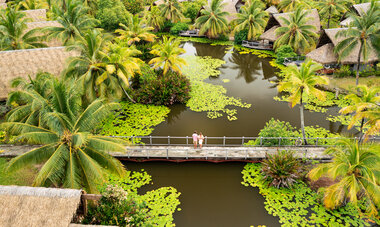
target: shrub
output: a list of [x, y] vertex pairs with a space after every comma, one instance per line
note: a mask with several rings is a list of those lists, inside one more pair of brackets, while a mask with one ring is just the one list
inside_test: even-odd
[[344, 65], [339, 68], [339, 69], [334, 72], [334, 77], [339, 78], [347, 77], [352, 76], [354, 75], [353, 71], [350, 69], [349, 65]]
[[277, 188], [283, 187], [290, 188], [297, 180], [300, 176], [301, 168], [301, 164], [299, 160], [294, 156], [294, 152], [285, 150], [282, 150], [277, 153], [272, 155], [268, 154], [266, 158], [262, 163], [262, 172], [264, 176], [264, 180], [268, 182], [270, 186], [273, 186]]
[[140, 88], [136, 90], [134, 94], [134, 98], [137, 102], [146, 104], [165, 105], [167, 106], [176, 103], [186, 103], [190, 98], [189, 94], [190, 90], [190, 81], [186, 76], [177, 74], [178, 73], [170, 72], [165, 75], [161, 75], [156, 78], [158, 79], [149, 80], [145, 79], [143, 84], [140, 84]]
[[180, 31], [184, 31], [188, 30], [189, 26], [189, 25], [185, 23], [180, 22], [175, 24], [170, 28], [170, 34], [174, 35], [178, 35]]
[[161, 29], [160, 31], [163, 32], [169, 32], [171, 28], [174, 24], [170, 21], [169, 20], [165, 20], [164, 24]]
[[359, 72], [360, 77], [376, 76], [380, 76], [380, 70], [377, 70], [373, 67], [369, 67]]
[[101, 27], [107, 30], [110, 30], [115, 29], [119, 27], [119, 23], [122, 23], [127, 24], [127, 16], [128, 12], [125, 8], [123, 4], [120, 0], [97, 0], [98, 9], [95, 16], [101, 23], [100, 26]]
[[247, 40], [248, 32], [248, 31], [249, 30], [245, 29], [240, 31], [236, 33], [235, 32], [234, 39], [234, 43], [238, 45], [241, 45], [243, 40]]
[[122, 1], [124, 5], [126, 10], [133, 14], [136, 14], [142, 11], [144, 6], [144, 2], [140, 0], [122, 0]]
[[141, 41], [135, 46], [137, 47], [135, 48], [141, 52], [141, 54], [137, 56], [139, 58], [144, 61], [146, 61], [151, 59], [156, 56], [150, 53], [151, 49], [152, 51], [152, 47], [154, 44], [153, 42], [149, 42]]
[[182, 12], [185, 17], [191, 19], [192, 22], [194, 22], [199, 11], [204, 4], [205, 2], [201, 0], [197, 0], [192, 2], [188, 1], [182, 3]]
[[[260, 130], [259, 135], [261, 137], [294, 137], [294, 132], [295, 128], [292, 127], [289, 122], [282, 121], [271, 118], [272, 119], [268, 122], [267, 122], [264, 128]], [[279, 140], [277, 139], [263, 139], [262, 141], [262, 145], [265, 146], [274, 146], [279, 145]], [[290, 145], [294, 142], [289, 139], [282, 139], [281, 141], [281, 145]], [[253, 143], [256, 145], [260, 144], [260, 139], [258, 139]]]
[[286, 57], [287, 58], [292, 58], [297, 57], [297, 55], [294, 51], [291, 46], [287, 45], [283, 45], [276, 49], [276, 57], [277, 55], [276, 62], [278, 64], [283, 64]]
[[229, 36], [224, 34], [221, 34], [219, 35], [217, 40], [222, 41], [229, 41]]

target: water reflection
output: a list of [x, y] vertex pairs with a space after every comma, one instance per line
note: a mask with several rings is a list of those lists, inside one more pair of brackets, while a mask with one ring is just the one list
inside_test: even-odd
[[226, 54], [226, 52], [227, 46], [218, 45], [216, 46], [212, 46], [208, 44], [202, 43], [192, 43], [193, 46], [196, 50], [196, 55], [199, 56], [210, 56], [213, 58], [219, 59], [223, 59]]
[[168, 115], [166, 120], [168, 124], [171, 124], [176, 122], [176, 120], [180, 119], [181, 113], [187, 109], [186, 105], [176, 104], [170, 107], [171, 110], [169, 114]]
[[237, 73], [236, 79], [243, 78], [245, 79], [246, 83], [250, 83], [257, 79], [259, 76], [263, 76], [263, 71], [262, 62], [255, 58], [249, 57], [246, 55], [239, 54], [237, 51], [234, 51], [229, 59], [229, 61], [235, 64], [236, 65], [231, 66], [230, 68], [234, 70], [238, 70], [238, 75]]

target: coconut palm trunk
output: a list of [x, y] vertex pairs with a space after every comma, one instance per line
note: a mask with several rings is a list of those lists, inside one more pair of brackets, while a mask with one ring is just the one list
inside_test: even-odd
[[359, 71], [360, 67], [361, 55], [363, 44], [363, 42], [360, 43], [360, 47], [359, 51], [357, 64], [356, 71], [356, 86], [358, 86], [359, 80]]
[[329, 9], [329, 13], [328, 20], [327, 29], [329, 29], [331, 16], [331, 8]]
[[300, 112], [301, 128], [302, 134], [304, 142], [304, 145], [307, 145], [306, 135], [305, 132], [304, 117], [304, 108], [302, 98], [303, 93], [303, 89], [301, 89], [301, 93], [300, 106]]

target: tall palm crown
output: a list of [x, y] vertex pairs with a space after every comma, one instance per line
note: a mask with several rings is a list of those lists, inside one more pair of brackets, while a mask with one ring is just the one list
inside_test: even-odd
[[361, 112], [361, 118], [365, 118], [369, 120], [365, 123], [364, 127], [368, 127], [368, 128], [365, 134], [365, 140], [367, 140], [369, 135], [375, 135], [379, 134], [380, 130], [380, 108], [378, 105], [378, 107], [370, 109], [364, 112]]
[[48, 38], [58, 38], [62, 40], [64, 45], [66, 45], [70, 42], [72, 42], [79, 36], [83, 35], [87, 31], [93, 28], [97, 24], [96, 20], [91, 17], [87, 15], [88, 8], [84, 6], [82, 2], [77, 0], [64, 0], [65, 8], [60, 4], [54, 4], [52, 8], [53, 16], [61, 25], [61, 27], [48, 27], [43, 29], [49, 33]]
[[351, 93], [344, 98], [351, 101], [352, 105], [347, 106], [338, 111], [343, 114], [355, 113], [350, 123], [348, 129], [354, 126], [356, 122], [362, 120], [361, 124], [360, 131], [362, 131], [364, 126], [365, 116], [364, 112], [368, 111], [372, 111], [379, 108], [378, 104], [380, 103], [380, 87], [376, 87], [370, 88], [364, 85], [358, 85], [357, 90], [358, 94]]
[[325, 93], [314, 87], [317, 85], [323, 85], [328, 84], [328, 78], [323, 76], [319, 76], [315, 75], [317, 71], [323, 68], [322, 65], [314, 63], [310, 59], [300, 65], [300, 69], [295, 65], [290, 65], [288, 68], [288, 72], [287, 76], [284, 81], [280, 82], [278, 86], [278, 91], [286, 91], [290, 93], [289, 102], [293, 108], [298, 102], [300, 104], [300, 108], [301, 128], [304, 140], [306, 144], [305, 138], [303, 109], [303, 98], [310, 95], [314, 96], [321, 100], [325, 100]]
[[14, 8], [7, 8], [6, 10], [2, 10], [0, 17], [0, 50], [9, 50], [26, 49], [46, 47], [46, 45], [42, 41], [46, 38], [43, 36], [38, 34], [39, 29], [33, 29], [27, 32], [27, 27], [26, 23], [29, 20], [25, 18], [25, 13], [21, 12]]
[[161, 16], [165, 18], [173, 23], [177, 23], [181, 21], [185, 18], [181, 11], [181, 7], [177, 0], [164, 0], [164, 3], [159, 6], [161, 11]]
[[122, 29], [118, 29], [115, 31], [121, 35], [118, 38], [118, 39], [127, 41], [128, 45], [132, 45], [133, 44], [138, 43], [141, 41], [152, 42], [155, 40], [156, 36], [150, 32], [154, 29], [153, 27], [149, 27], [143, 26], [144, 24], [142, 20], [140, 19], [138, 15], [132, 16], [134, 15], [129, 15], [128, 18], [129, 22], [127, 26], [121, 23], [120, 25]]
[[330, 26], [330, 21], [332, 16], [338, 15], [347, 11], [348, 11], [347, 5], [348, 6], [350, 2], [347, 0], [328, 0], [324, 1], [321, 1], [317, 2], [317, 8], [319, 8], [319, 13], [323, 19], [327, 17], [327, 28], [331, 27]]
[[343, 39], [336, 45], [334, 50], [338, 55], [340, 60], [341, 60], [353, 53], [355, 51], [357, 51], [357, 47], [359, 46], [356, 71], [356, 85], [358, 85], [359, 79], [359, 67], [362, 60], [367, 61], [369, 54], [371, 49], [374, 49], [379, 56], [380, 52], [380, 40], [379, 36], [380, 32], [379, 25], [380, 23], [378, 19], [380, 16], [379, 4], [373, 1], [369, 10], [365, 12], [360, 16], [353, 14], [350, 15], [353, 21], [350, 23], [350, 27], [347, 29], [339, 31], [336, 35], [338, 37], [343, 37]]
[[12, 81], [12, 87], [17, 87], [19, 89], [10, 93], [7, 100], [7, 105], [10, 106], [16, 105], [11, 111], [7, 113], [6, 120], [10, 122], [21, 122], [37, 126], [43, 126], [42, 116], [42, 112], [50, 110], [49, 104], [46, 99], [51, 95], [53, 83], [57, 80], [55, 76], [47, 73], [38, 73], [35, 79], [31, 79], [27, 80], [22, 78], [17, 78]]
[[380, 205], [380, 187], [378, 183], [380, 180], [379, 171], [380, 161], [378, 145], [361, 145], [352, 140], [342, 140], [337, 142], [336, 146], [331, 147], [325, 151], [326, 153], [333, 156], [332, 162], [319, 165], [308, 174], [313, 179], [317, 179], [323, 175], [326, 174], [334, 179], [339, 179], [339, 182], [332, 185], [325, 190], [323, 201], [325, 206], [330, 209], [334, 209], [344, 204], [347, 199], [357, 205], [358, 200], [364, 197], [366, 204], [367, 211], [375, 215], [378, 213], [377, 209]]
[[238, 32], [246, 29], [248, 30], [248, 34], [247, 36], [248, 40], [252, 40], [256, 38], [262, 33], [266, 25], [268, 18], [268, 13], [262, 10], [265, 5], [260, 1], [254, 1], [252, 2], [246, 3], [241, 9], [240, 13], [237, 14], [237, 20], [236, 18], [235, 22], [237, 25], [234, 30], [234, 32]]
[[201, 16], [196, 19], [195, 24], [196, 26], [200, 28], [200, 34], [207, 34], [208, 37], [212, 38], [216, 38], [220, 35], [226, 33], [228, 29], [228, 23], [226, 17], [230, 14], [227, 12], [222, 10], [224, 9], [226, 4], [221, 0], [212, 0], [208, 6], [205, 6], [205, 8], [201, 10]]
[[274, 46], [276, 48], [283, 45], [290, 45], [297, 53], [302, 53], [314, 46], [318, 35], [316, 32], [316, 27], [312, 25], [308, 25], [307, 22], [313, 18], [308, 17], [308, 11], [302, 10], [302, 8], [298, 8], [297, 10], [290, 14], [289, 19], [283, 17], [279, 18], [284, 22], [285, 25], [276, 29], [275, 34], [280, 37], [275, 41]]
[[185, 60], [181, 57], [178, 55], [185, 53], [184, 49], [179, 47], [180, 43], [180, 41], [173, 38], [174, 37], [167, 38], [165, 35], [162, 40], [157, 44], [153, 46], [153, 51], [152, 49], [151, 53], [158, 56], [154, 58], [148, 63], [150, 64], [154, 64], [154, 68], [157, 68], [162, 67], [164, 76], [169, 70], [171, 70], [180, 74], [182, 74], [181, 70], [181, 66], [185, 65], [187, 64]]
[[124, 152], [123, 140], [90, 134], [104, 118], [110, 114], [110, 111], [118, 107], [118, 104], [112, 103], [105, 104], [100, 100], [96, 100], [83, 111], [80, 107], [80, 98], [72, 100], [68, 97], [74, 95], [68, 93], [66, 85], [60, 82], [54, 84], [53, 92], [47, 101], [52, 106], [52, 110], [45, 112], [42, 117], [46, 127], [38, 127], [26, 123], [14, 122], [7, 122], [0, 125], [1, 128], [8, 130], [12, 134], [19, 135], [18, 139], [26, 140], [30, 144], [42, 144], [43, 146], [32, 150], [15, 158], [10, 161], [8, 169], [12, 171], [20, 169], [26, 165], [44, 163], [34, 181], [33, 186], [48, 186], [53, 185], [58, 187], [79, 188], [85, 188], [88, 192], [93, 193], [97, 192], [96, 184], [104, 180], [106, 172], [111, 172], [118, 175], [123, 175], [125, 170], [120, 162], [107, 153], [112, 151]]
[[309, 9], [310, 7], [307, 3], [302, 0], [281, 0], [279, 4], [278, 5], [278, 10], [284, 12], [290, 12], [295, 10], [300, 7], [302, 7], [304, 9]]
[[19, 8], [24, 8], [22, 9], [29, 10], [40, 9], [47, 8], [49, 7], [47, 2], [44, 0], [24, 0], [19, 2], [18, 5]]
[[144, 16], [144, 20], [149, 26], [154, 28], [155, 31], [157, 31], [161, 29], [164, 25], [165, 18], [163, 17], [162, 16], [159, 7], [155, 6], [151, 6], [151, 10], [149, 11], [145, 11]]

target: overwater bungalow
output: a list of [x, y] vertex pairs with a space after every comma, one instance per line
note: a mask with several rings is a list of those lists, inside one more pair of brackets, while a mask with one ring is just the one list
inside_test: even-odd
[[10, 83], [13, 79], [18, 77], [27, 78], [30, 76], [34, 77], [36, 73], [41, 72], [47, 72], [51, 73], [55, 75], [59, 75], [63, 71], [67, 57], [79, 55], [75, 52], [71, 51], [69, 52], [65, 50], [65, 47], [50, 47], [48, 48], [29, 49], [6, 51], [0, 51], [0, 100], [5, 100], [12, 89]]
[[[270, 16], [267, 25], [264, 30], [264, 32], [260, 37], [260, 39], [268, 43], [268, 45], [273, 45], [275, 41], [276, 41], [278, 37], [276, 36], [275, 31], [277, 28], [285, 25], [282, 19], [281, 20], [282, 17], [288, 19], [290, 14], [291, 13], [275, 13]], [[320, 32], [321, 30], [320, 18], [317, 10], [315, 9], [310, 9], [312, 10], [308, 10], [308, 15], [311, 19], [307, 22], [308, 25], [312, 25], [316, 27], [315, 32]]]
[[[327, 68], [333, 67], [333, 66], [338, 64], [351, 65], [355, 65], [357, 62], [360, 46], [358, 45], [354, 51], [348, 56], [344, 58], [339, 61], [337, 54], [334, 53], [334, 48], [338, 43], [344, 39], [344, 37], [336, 37], [337, 33], [342, 30], [346, 30], [348, 28], [334, 28], [332, 29], [324, 29], [318, 41], [317, 48], [306, 55], [306, 57], [324, 65]], [[366, 63], [370, 63], [377, 62], [379, 59], [374, 49], [370, 49], [369, 56]], [[361, 59], [361, 63], [365, 63], [363, 57]]]
[[[365, 13], [370, 9], [371, 3], [369, 2], [366, 3], [356, 4], [351, 7], [350, 10], [352, 12], [353, 12], [358, 15], [361, 16]], [[348, 27], [351, 22], [352, 22], [352, 18], [348, 17], [346, 12], [342, 17], [340, 24], [340, 25], [344, 27]]]

